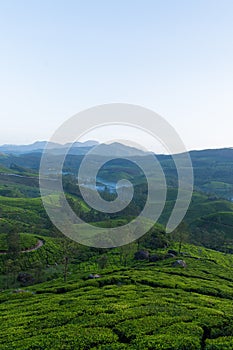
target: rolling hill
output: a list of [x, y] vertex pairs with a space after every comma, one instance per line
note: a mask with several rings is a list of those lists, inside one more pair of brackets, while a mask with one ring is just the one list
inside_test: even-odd
[[[232, 149], [190, 152], [194, 166], [195, 186], [190, 207], [185, 218], [187, 231], [184, 237], [166, 235], [163, 228], [167, 221], [174, 206], [177, 194], [177, 181], [173, 162], [169, 156], [159, 156], [160, 162], [167, 176], [168, 190], [166, 205], [157, 225], [141, 239], [127, 246], [109, 250], [86, 247], [66, 239], [51, 223], [42, 204], [39, 190], [38, 173], [41, 151], [33, 149], [33, 153], [0, 154], [0, 308], [2, 321], [0, 325], [0, 349], [18, 350], [41, 349], [114, 350], [118, 349], [159, 350], [224, 350], [233, 348], [233, 324], [232, 319], [233, 279], [232, 274], [233, 254], [233, 204], [231, 200], [232, 182]], [[100, 181], [116, 181], [125, 177], [134, 183], [135, 195], [131, 204], [124, 211], [108, 215], [93, 210], [84, 202], [74, 176], [74, 167], [81, 162], [83, 155], [69, 154], [66, 160], [63, 184], [69, 204], [76, 213], [94, 226], [106, 228], [120, 226], [133, 219], [143, 207], [147, 194], [147, 186], [142, 172], [124, 160], [120, 159], [107, 163], [100, 172]], [[108, 200], [113, 200], [115, 194], [106, 189], [100, 194]], [[59, 195], [45, 197], [54, 203], [59, 203]], [[146, 258], [141, 261], [135, 259], [135, 253], [146, 254]], [[97, 278], [87, 278], [91, 274], [98, 274]], [[183, 267], [176, 261], [182, 261]]]

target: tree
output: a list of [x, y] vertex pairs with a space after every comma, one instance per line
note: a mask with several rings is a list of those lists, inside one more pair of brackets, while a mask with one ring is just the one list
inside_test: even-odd
[[43, 265], [41, 261], [37, 260], [39, 261], [36, 261], [33, 265], [34, 270], [35, 274], [35, 279], [36, 283], [38, 283], [42, 282], [42, 281]]
[[134, 257], [134, 255], [137, 249], [137, 244], [134, 242], [120, 247], [119, 246], [120, 256], [120, 263], [126, 267], [130, 261], [132, 261]]
[[190, 234], [189, 229], [186, 223], [184, 222], [185, 221], [181, 222], [177, 228], [171, 233], [170, 237], [172, 241], [178, 242], [179, 246], [178, 249], [179, 255], [181, 252], [182, 246], [184, 243], [189, 241], [189, 238]]
[[63, 272], [63, 278], [65, 283], [67, 280], [68, 271], [69, 265], [70, 262], [73, 257], [78, 254], [79, 249], [79, 245], [75, 242], [71, 241], [70, 239], [64, 238], [62, 242], [63, 263], [64, 267]]
[[15, 257], [19, 254], [20, 250], [20, 236], [18, 232], [15, 232], [17, 231], [13, 229], [8, 233], [7, 238], [8, 252], [14, 257]]
[[107, 255], [103, 255], [99, 257], [97, 261], [98, 265], [100, 269], [103, 269], [107, 266], [108, 262], [108, 257]]
[[168, 238], [164, 229], [161, 225], [157, 224], [153, 226], [145, 235], [138, 239], [138, 250], [139, 250], [143, 247], [150, 249], [158, 249], [167, 247], [168, 243]]
[[7, 289], [15, 285], [17, 277], [17, 275], [20, 270], [20, 268], [18, 260], [7, 259], [4, 264], [3, 271], [3, 272], [6, 276], [6, 287]]

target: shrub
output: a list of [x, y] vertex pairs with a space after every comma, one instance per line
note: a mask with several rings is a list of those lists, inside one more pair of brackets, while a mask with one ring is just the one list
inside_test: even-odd
[[220, 337], [216, 339], [207, 339], [206, 341], [206, 345], [205, 349], [208, 350], [232, 350], [233, 348], [233, 336], [228, 336], [230, 337]]

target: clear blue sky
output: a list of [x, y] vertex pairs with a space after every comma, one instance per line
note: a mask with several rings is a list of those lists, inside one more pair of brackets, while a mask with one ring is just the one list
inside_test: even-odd
[[103, 103], [122, 102], [138, 104], [152, 109], [167, 119], [176, 129], [183, 139], [188, 149], [195, 149], [233, 146], [232, 134], [233, 130], [233, 2], [224, 0], [162, 0], [144, 1], [126, 0], [44, 1], [2, 1], [0, 3], [0, 112], [1, 118], [0, 143], [28, 143], [38, 140], [48, 139], [56, 128], [69, 117], [86, 108]]

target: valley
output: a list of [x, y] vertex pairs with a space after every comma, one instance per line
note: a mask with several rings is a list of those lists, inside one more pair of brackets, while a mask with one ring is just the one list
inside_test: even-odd
[[[232, 303], [233, 295], [233, 204], [231, 200], [232, 192], [232, 149], [191, 152], [194, 169], [195, 185], [191, 203], [182, 225], [173, 234], [167, 234], [164, 229], [177, 198], [177, 178], [172, 160], [169, 156], [157, 156], [166, 175], [167, 187], [166, 204], [158, 222], [143, 237], [125, 246], [109, 249], [93, 248], [82, 245], [67, 238], [54, 227], [47, 215], [40, 196], [38, 173], [41, 153], [4, 154], [0, 156], [0, 294], [1, 326], [0, 349], [18, 350], [41, 349], [90, 349], [97, 350], [136, 349], [194, 350], [233, 349]], [[147, 183], [142, 171], [133, 165], [119, 158], [106, 164], [99, 172], [97, 190], [104, 199], [110, 201], [116, 198], [115, 183], [123, 178], [133, 182], [134, 196], [131, 203], [122, 211], [110, 214], [99, 212], [85, 204], [77, 184], [77, 170], [83, 155], [68, 155], [64, 164], [63, 185], [69, 205], [78, 216], [95, 227], [119, 227], [129, 222], [138, 215], [144, 206], [147, 194]], [[48, 195], [47, 200], [59, 204], [59, 195]]]

